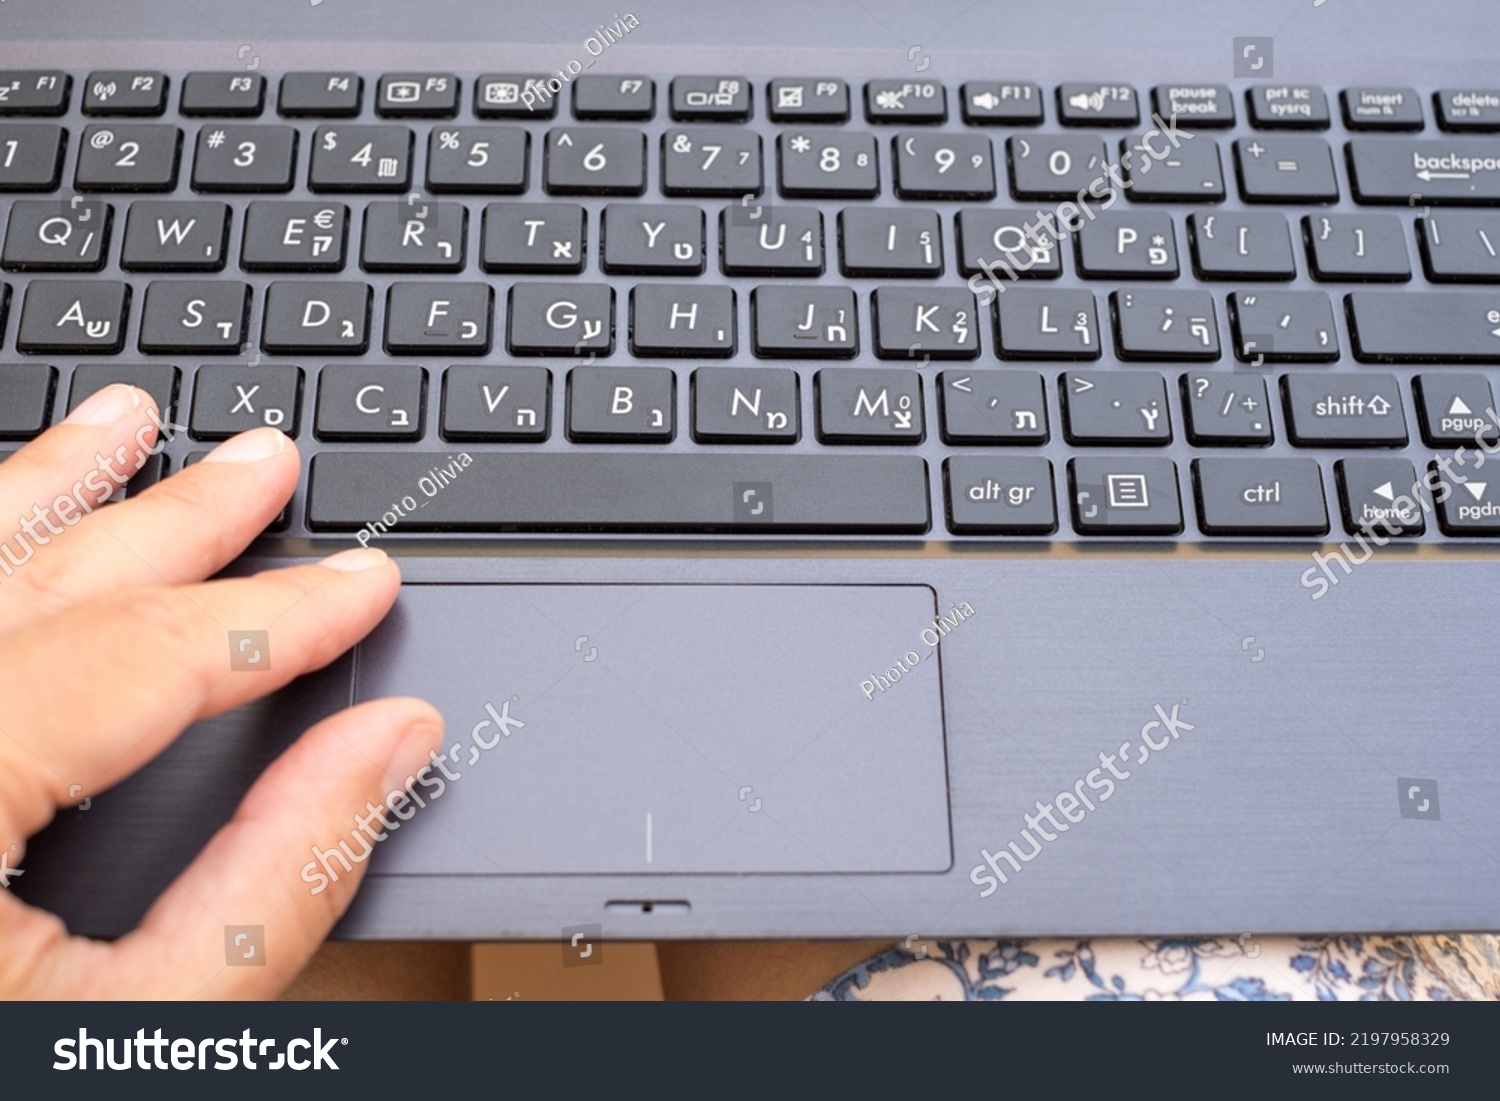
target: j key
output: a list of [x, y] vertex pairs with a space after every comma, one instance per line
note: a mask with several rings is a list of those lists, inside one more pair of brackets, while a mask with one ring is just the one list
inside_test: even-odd
[[292, 188], [297, 139], [297, 130], [288, 126], [230, 125], [226, 126], [205, 126], [199, 131], [191, 185], [199, 191], [246, 191], [269, 192], [288, 191]]
[[377, 114], [387, 117], [451, 118], [457, 113], [460, 91], [458, 78], [449, 74], [400, 73], [383, 75], [379, 81], [376, 102]]
[[176, 183], [181, 131], [174, 126], [145, 124], [95, 124], [84, 128], [75, 173], [75, 186], [81, 191], [170, 191]]
[[1425, 529], [1423, 510], [1414, 488], [1418, 483], [1412, 463], [1404, 459], [1379, 457], [1344, 459], [1334, 464], [1344, 525], [1349, 534], [1378, 532], [1391, 536], [1420, 535]]
[[1392, 292], [1360, 291], [1345, 296], [1355, 357], [1366, 362], [1433, 362], [1454, 361], [1500, 363], [1500, 294], [1450, 291], [1430, 292]]
[[406, 192], [409, 187], [412, 134], [405, 126], [344, 126], [320, 126], [314, 134], [308, 187], [314, 191], [357, 191]]
[[66, 203], [58, 201], [18, 200], [13, 203], [0, 262], [9, 271], [99, 271], [107, 254], [112, 223], [112, 206], [97, 200]]
[[1486, 283], [1500, 281], [1500, 223], [1500, 214], [1453, 212], [1417, 219], [1418, 237], [1427, 278], [1434, 282], [1465, 282]]
[[1071, 444], [1095, 444], [1164, 445], [1172, 441], [1172, 431], [1165, 385], [1161, 376], [1155, 372], [1133, 371], [1085, 371], [1064, 373], [1059, 382], [1063, 399], [1065, 436]]
[[39, 434], [48, 424], [58, 371], [50, 365], [35, 363], [0, 364], [0, 440], [24, 440]]
[[1482, 374], [1444, 371], [1420, 376], [1414, 379], [1418, 416], [1424, 441], [1433, 446], [1451, 445], [1496, 439], [1500, 426], [1490, 413], [1495, 407], [1493, 395], [1488, 379]]
[[998, 351], [1003, 358], [1088, 360], [1100, 358], [1100, 343], [1094, 295], [1087, 290], [1014, 287], [997, 298]]
[[779, 368], [704, 368], [692, 372], [693, 439], [701, 443], [794, 443], [800, 436], [800, 404], [798, 376], [793, 370]]
[[85, 93], [82, 106], [85, 114], [117, 116], [155, 116], [163, 114], [166, 108], [168, 79], [160, 72], [138, 71], [96, 71], [90, 73], [85, 84]]
[[977, 313], [974, 295], [964, 288], [903, 288], [881, 287], [872, 293], [872, 318], [877, 356], [889, 359], [973, 359], [979, 352]]
[[251, 291], [246, 283], [232, 281], [153, 281], [146, 288], [138, 346], [143, 353], [232, 354], [244, 346]]
[[1456, 131], [1489, 132], [1500, 131], [1500, 90], [1474, 89], [1444, 89], [1437, 92], [1435, 98], [1437, 104], [1439, 125], [1445, 130]]
[[578, 119], [650, 120], [653, 116], [655, 107], [655, 84], [650, 78], [638, 76], [610, 76], [589, 74], [577, 77], [573, 82], [573, 115]]
[[980, 200], [993, 198], [996, 193], [992, 148], [988, 138], [978, 134], [959, 134], [903, 133], [896, 136], [892, 143], [896, 192], [901, 198], [930, 199]]
[[1086, 277], [1176, 278], [1179, 272], [1173, 224], [1170, 214], [1152, 211], [1100, 212], [1095, 219], [1084, 224], [1075, 238], [1079, 273]]
[[364, 283], [337, 283], [317, 281], [277, 281], [270, 284], [266, 294], [262, 347], [272, 354], [306, 352], [325, 354], [361, 354], [367, 351], [372, 289]]
[[919, 373], [913, 370], [885, 369], [876, 370], [839, 368], [819, 371], [815, 378], [818, 438], [823, 443], [913, 445], [921, 442], [925, 433], [921, 379]]
[[362, 264], [368, 271], [431, 272], [457, 272], [463, 269], [465, 261], [464, 247], [467, 235], [467, 210], [462, 204], [442, 202], [372, 202], [366, 207], [362, 248]]
[[1116, 292], [1110, 296], [1116, 327], [1117, 349], [1121, 359], [1213, 361], [1220, 359], [1220, 344], [1213, 300], [1209, 292], [1189, 290], [1131, 290]]
[[1074, 83], [1059, 85], [1057, 92], [1059, 119], [1063, 124], [1076, 126], [1129, 125], [1137, 123], [1140, 117], [1138, 100], [1134, 89], [1125, 85], [1106, 85]]
[[[1097, 137], [1089, 135], [1036, 135], [1008, 138], [1007, 147], [1012, 179], [1012, 189], [1016, 198], [1051, 200], [1073, 199], [1081, 192], [1085, 192], [1098, 181], [1107, 179], [1103, 172], [1105, 157], [1104, 143]], [[1105, 183], [1098, 183], [1095, 197], [1107, 195]]]
[[1213, 372], [1183, 374], [1181, 381], [1183, 407], [1189, 441], [1196, 445], [1268, 445], [1273, 439], [1265, 380], [1261, 376], [1244, 373], [1226, 374]]
[[[1123, 139], [1120, 144], [1120, 151], [1126, 167], [1126, 178], [1131, 185], [1127, 195], [1134, 201], [1186, 201], [1219, 202], [1225, 197], [1225, 187], [1218, 147], [1212, 140], [1182, 141], [1174, 147], [1167, 137], [1155, 133], [1148, 138]], [[1157, 157], [1157, 152], [1165, 152], [1165, 156]]]
[[248, 204], [240, 266], [249, 271], [306, 272], [338, 272], [344, 267], [349, 214], [348, 207], [338, 202], [285, 202], [258, 201]]
[[22, 71], [0, 71], [0, 116], [52, 116], [66, 113], [72, 79], [65, 72], [54, 70], [36, 70]]
[[1421, 130], [1424, 124], [1420, 95], [1411, 87], [1352, 87], [1344, 90], [1340, 97], [1345, 124], [1349, 129], [1372, 130]]
[[704, 269], [704, 213], [698, 207], [671, 205], [610, 204], [602, 212], [602, 268], [609, 273], [672, 274], [683, 275], [697, 274]]
[[1249, 96], [1251, 122], [1258, 128], [1295, 129], [1326, 129], [1331, 121], [1326, 96], [1320, 87], [1307, 85], [1277, 85], [1263, 84], [1252, 87]]
[[493, 292], [488, 283], [422, 282], [393, 282], [387, 294], [385, 349], [390, 354], [421, 354], [438, 351], [461, 355], [481, 355], [490, 351]]
[[1081, 534], [1175, 534], [1182, 530], [1182, 517], [1175, 462], [1162, 458], [1129, 456], [1121, 458], [1080, 458], [1069, 461], [1070, 496], [1074, 528]]
[[781, 190], [785, 196], [873, 198], [879, 193], [879, 177], [874, 136], [867, 133], [794, 129], [782, 133], [778, 139]]
[[185, 76], [180, 97], [180, 112], [187, 116], [220, 117], [257, 117], [262, 114], [265, 94], [265, 78], [257, 73], [195, 72]]
[[1292, 242], [1286, 218], [1280, 213], [1266, 212], [1230, 213], [1189, 214], [1188, 223], [1196, 273], [1204, 279], [1268, 280], [1289, 280], [1295, 277], [1296, 269]]
[[865, 117], [873, 123], [942, 123], [947, 117], [944, 85], [935, 81], [874, 80], [865, 85]]
[[676, 77], [670, 84], [670, 108], [673, 119], [685, 121], [709, 121], [720, 120], [743, 121], [750, 117], [753, 93], [753, 86], [742, 77]]
[[1200, 526], [1206, 534], [1240, 534], [1321, 535], [1329, 530], [1321, 473], [1316, 459], [1304, 458], [1221, 457], [1193, 460], [1193, 470]]
[[1236, 141], [1234, 145], [1242, 198], [1248, 202], [1333, 202], [1339, 197], [1331, 150], [1324, 139], [1300, 137], [1267, 137]]
[[23, 304], [16, 344], [19, 350], [30, 353], [66, 352], [93, 353], [115, 353], [123, 348], [125, 324], [131, 289], [124, 282], [99, 280], [37, 280], [30, 281]]
[[609, 355], [614, 347], [614, 292], [608, 285], [580, 283], [517, 283], [511, 288], [508, 313], [508, 349], [512, 354], [581, 355], [588, 353]]
[[[866, 455], [563, 453], [477, 453], [466, 475], [401, 522], [407, 530], [550, 531], [845, 532], [921, 534], [929, 528], [927, 464], [917, 455]], [[432, 455], [387, 450], [328, 452], [314, 457], [309, 484], [309, 525], [316, 530], [353, 530], [390, 509], [390, 486], [415, 485], [432, 464]]]
[[482, 74], [476, 82], [474, 93], [474, 114], [480, 118], [553, 118], [556, 112], [557, 98], [547, 90], [547, 77], [543, 75], [525, 74], [491, 74]]
[[222, 440], [243, 431], [263, 426], [277, 427], [290, 436], [297, 436], [304, 373], [299, 366], [279, 363], [257, 363], [254, 367], [232, 364], [208, 364], [197, 370], [189, 428], [193, 437], [202, 440]]
[[665, 194], [673, 196], [739, 196], [760, 194], [763, 187], [762, 151], [760, 136], [751, 131], [726, 127], [705, 127], [688, 130], [669, 130], [662, 137], [663, 163], [662, 188]]
[[1309, 264], [1314, 277], [1320, 280], [1405, 282], [1411, 278], [1411, 268], [1401, 219], [1393, 215], [1366, 214], [1346, 215], [1304, 216], [1303, 231], [1308, 247]]
[[229, 205], [219, 202], [195, 201], [141, 201], [132, 202], [127, 217], [120, 262], [123, 269], [134, 271], [218, 271], [224, 268], [230, 218]]
[[963, 85], [961, 93], [962, 111], [965, 122], [971, 125], [1034, 125], [1042, 123], [1044, 114], [1043, 98], [1040, 88], [1032, 82], [1009, 82], [971, 81]]
[[816, 208], [778, 205], [736, 204], [726, 208], [720, 219], [723, 272], [729, 275], [820, 275], [824, 269], [823, 217]]
[[1236, 336], [1238, 357], [1245, 362], [1330, 362], [1338, 359], [1339, 349], [1331, 304], [1325, 292], [1258, 291], [1253, 293], [1237, 292], [1230, 296], [1229, 305]]
[[948, 528], [957, 534], [1050, 534], [1058, 528], [1052, 464], [1041, 457], [958, 456], [944, 461]]
[[1434, 488], [1433, 496], [1438, 523], [1445, 534], [1452, 536], [1484, 536], [1500, 534], [1500, 489], [1495, 495], [1488, 492], [1493, 479], [1476, 479], [1455, 471], [1450, 463], [1446, 470], [1434, 462], [1423, 481]]
[[1153, 89], [1153, 103], [1157, 113], [1164, 119], [1170, 119], [1175, 115], [1190, 129], [1226, 127], [1233, 126], [1235, 119], [1233, 93], [1224, 85], [1191, 84], [1187, 85], [1159, 85]]
[[176, 419], [180, 373], [175, 366], [163, 364], [130, 364], [110, 362], [83, 364], [74, 369], [67, 408], [70, 413], [87, 398], [107, 386], [114, 384], [127, 384], [147, 392], [154, 401], [161, 419], [169, 424]]
[[279, 110], [282, 115], [290, 117], [355, 117], [359, 114], [362, 95], [362, 79], [355, 74], [343, 72], [321, 72], [317, 73], [290, 73], [283, 77], [280, 88]]
[[655, 367], [630, 368], [578, 367], [568, 373], [568, 437], [577, 442], [669, 442], [675, 435], [675, 374], [671, 369]]
[[[996, 286], [1006, 285], [1000, 278], [1054, 278], [1061, 274], [1061, 252], [1058, 242], [1035, 223], [1035, 212], [980, 209], [964, 209], [956, 215], [960, 271], [966, 276], [986, 275], [996, 281]], [[1035, 227], [1032, 235], [1025, 232], [1028, 225]]]
[[1403, 446], [1408, 438], [1399, 385], [1395, 377], [1388, 374], [1346, 374], [1330, 375], [1288, 374], [1281, 381], [1291, 442], [1299, 446]]
[[1351, 140], [1348, 145], [1351, 180], [1358, 202], [1409, 205], [1479, 205], [1500, 203], [1500, 139], [1417, 139], [1368, 138]]
[[1039, 445], [1049, 441], [1050, 431], [1042, 377], [1035, 371], [1009, 369], [977, 371], [947, 370], [937, 377], [943, 441], [949, 444], [1007, 445]]
[[426, 371], [423, 367], [408, 365], [361, 365], [326, 365], [319, 374], [317, 406], [314, 428], [316, 436], [323, 440], [416, 440], [421, 438], [424, 422]]
[[678, 284], [639, 284], [631, 290], [631, 350], [633, 355], [725, 357], [733, 355], [736, 347], [735, 296], [732, 288], [725, 286], [698, 286]]
[[778, 122], [815, 122], [838, 123], [848, 121], [850, 114], [850, 102], [848, 86], [843, 80], [834, 78], [810, 80], [781, 78], [771, 81], [768, 87], [768, 96], [771, 119]]
[[544, 166], [544, 183], [548, 193], [564, 195], [639, 195], [644, 192], [646, 180], [646, 137], [641, 131], [598, 127], [574, 127], [549, 130], [546, 139]]
[[66, 134], [62, 127], [48, 124], [0, 124], [0, 192], [29, 191], [48, 191], [56, 189], [60, 181], [63, 154], [66, 143]]
[[445, 371], [440, 431], [445, 439], [457, 441], [542, 441], [548, 436], [551, 400], [551, 372], [542, 367], [502, 367], [486, 366], [454, 366]]
[[825, 286], [790, 287], [784, 286], [759, 286], [751, 294], [751, 309], [755, 355], [762, 357], [828, 357], [851, 358], [858, 352], [858, 333], [855, 298], [852, 290], [846, 287]]
[[481, 266], [486, 272], [575, 273], [583, 270], [584, 260], [586, 212], [580, 205], [564, 203], [529, 204], [491, 203], [484, 210], [481, 255]]
[[925, 209], [894, 209], [846, 208], [839, 217], [841, 271], [847, 276], [938, 276], [943, 270], [940, 222], [936, 211]]
[[477, 194], [519, 194], [526, 190], [528, 175], [529, 135], [519, 127], [475, 127], [433, 128], [428, 141], [427, 182], [431, 191]]

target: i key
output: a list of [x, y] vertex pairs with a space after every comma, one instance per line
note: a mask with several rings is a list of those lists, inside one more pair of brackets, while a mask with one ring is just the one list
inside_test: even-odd
[[841, 212], [839, 219], [841, 269], [846, 276], [938, 276], [943, 270], [940, 221], [936, 212], [928, 209], [880, 209], [848, 208]]

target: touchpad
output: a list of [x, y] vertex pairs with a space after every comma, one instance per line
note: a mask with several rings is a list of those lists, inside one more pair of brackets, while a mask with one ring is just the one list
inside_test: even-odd
[[613, 585], [407, 585], [390, 617], [358, 650], [356, 700], [410, 694], [433, 701], [447, 719], [445, 757], [414, 783], [375, 859], [377, 873], [473, 874], [575, 873], [940, 872], [951, 864], [939, 650], [921, 638], [937, 639], [935, 595], [927, 586]]

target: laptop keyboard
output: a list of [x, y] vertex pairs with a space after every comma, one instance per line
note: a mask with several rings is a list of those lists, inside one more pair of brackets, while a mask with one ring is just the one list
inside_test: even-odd
[[1500, 537], [1500, 481], [1491, 495], [1484, 455], [1500, 443], [1493, 393], [1500, 339], [1500, 88], [1119, 85], [724, 77], [410, 73], [241, 73], [0, 71], [0, 455], [35, 435], [96, 389], [117, 380], [145, 387], [185, 430], [126, 490], [134, 493], [236, 432], [269, 423], [297, 438], [307, 475], [272, 538], [365, 532], [366, 538], [803, 536], [982, 541], [1336, 541], [1358, 532], [1419, 542]]

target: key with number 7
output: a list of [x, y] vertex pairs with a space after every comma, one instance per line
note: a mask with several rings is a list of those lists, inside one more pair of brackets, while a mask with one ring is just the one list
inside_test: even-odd
[[763, 184], [761, 139], [753, 132], [731, 127], [701, 127], [668, 131], [663, 137], [663, 192], [672, 196], [728, 196], [759, 195]]

